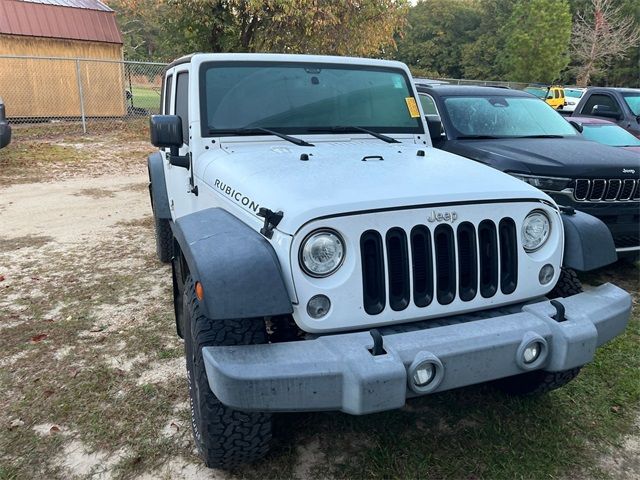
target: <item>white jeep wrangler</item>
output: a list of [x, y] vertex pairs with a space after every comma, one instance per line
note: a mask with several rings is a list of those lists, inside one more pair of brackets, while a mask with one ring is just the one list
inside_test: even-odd
[[160, 260], [172, 261], [175, 315], [178, 333], [184, 338], [195, 441], [208, 466], [228, 468], [265, 455], [271, 436], [271, 412], [331, 410], [362, 414], [403, 407], [407, 398], [489, 381], [514, 394], [541, 393], [568, 383], [601, 345], [624, 331], [631, 309], [630, 295], [610, 283], [583, 293], [573, 270], [589, 270], [615, 261], [616, 253], [608, 228], [597, 219], [573, 210], [562, 212], [545, 193], [494, 169], [433, 148], [408, 68], [403, 63], [355, 58], [254, 54], [197, 54], [177, 60], [166, 69], [161, 114], [151, 118], [151, 141], [162, 150], [148, 158], [150, 189]]

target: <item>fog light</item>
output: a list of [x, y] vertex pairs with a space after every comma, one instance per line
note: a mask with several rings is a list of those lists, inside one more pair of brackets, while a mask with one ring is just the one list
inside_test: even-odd
[[523, 352], [523, 359], [525, 364], [530, 364], [536, 361], [540, 355], [542, 349], [542, 345], [538, 342], [534, 342], [526, 347]]
[[541, 285], [545, 285], [547, 284], [553, 279], [554, 275], [554, 269], [552, 265], [548, 264], [545, 264], [541, 269], [539, 273], [539, 281]]
[[434, 364], [430, 362], [426, 362], [421, 364], [414, 370], [413, 379], [414, 384], [418, 387], [425, 387], [435, 378], [436, 368]]
[[318, 319], [323, 317], [329, 312], [331, 305], [329, 298], [323, 295], [316, 295], [310, 299], [307, 305], [307, 312], [310, 317], [314, 319]]

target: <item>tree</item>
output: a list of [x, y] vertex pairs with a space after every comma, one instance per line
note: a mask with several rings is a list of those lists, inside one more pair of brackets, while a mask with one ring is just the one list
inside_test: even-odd
[[524, 82], [535, 81], [549, 83], [558, 80], [563, 69], [567, 66], [569, 61], [568, 50], [571, 33], [571, 16], [567, 0], [518, 0], [507, 23], [501, 31], [505, 36], [504, 68], [511, 79]]
[[480, 23], [480, 13], [478, 2], [473, 0], [422, 0], [410, 9], [404, 34], [404, 38], [398, 42], [398, 58], [411, 66], [417, 74], [446, 77], [460, 78], [463, 73], [462, 52], [464, 45], [476, 39], [475, 32]]
[[593, 76], [605, 72], [612, 60], [621, 60], [625, 58], [633, 46], [637, 48], [640, 41], [640, 31], [633, 17], [621, 15], [621, 6], [613, 6], [611, 0], [591, 0], [591, 12], [577, 14], [573, 29], [572, 44], [572, 53], [578, 64], [576, 81], [579, 86], [585, 86], [589, 85]]
[[179, 37], [176, 43], [184, 53], [191, 51], [234, 52], [254, 52], [315, 53], [370, 56], [388, 55], [395, 47], [394, 35], [402, 28], [408, 6], [407, 0], [166, 0], [172, 13], [166, 18], [168, 27]]

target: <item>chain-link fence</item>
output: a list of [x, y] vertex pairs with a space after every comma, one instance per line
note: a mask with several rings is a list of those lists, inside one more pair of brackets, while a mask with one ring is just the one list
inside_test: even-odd
[[29, 132], [30, 136], [41, 134], [46, 135], [52, 132], [77, 133], [96, 133], [121, 127], [159, 112], [162, 76], [166, 63], [131, 62], [85, 59], [45, 57], [0, 56], [0, 96], [4, 99], [7, 116], [14, 129], [16, 140], [22, 132]]

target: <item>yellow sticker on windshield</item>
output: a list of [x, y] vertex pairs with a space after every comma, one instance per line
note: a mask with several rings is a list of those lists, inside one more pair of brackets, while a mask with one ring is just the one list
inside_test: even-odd
[[418, 118], [421, 116], [420, 115], [416, 100], [414, 97], [406, 97], [405, 99], [411, 118]]

